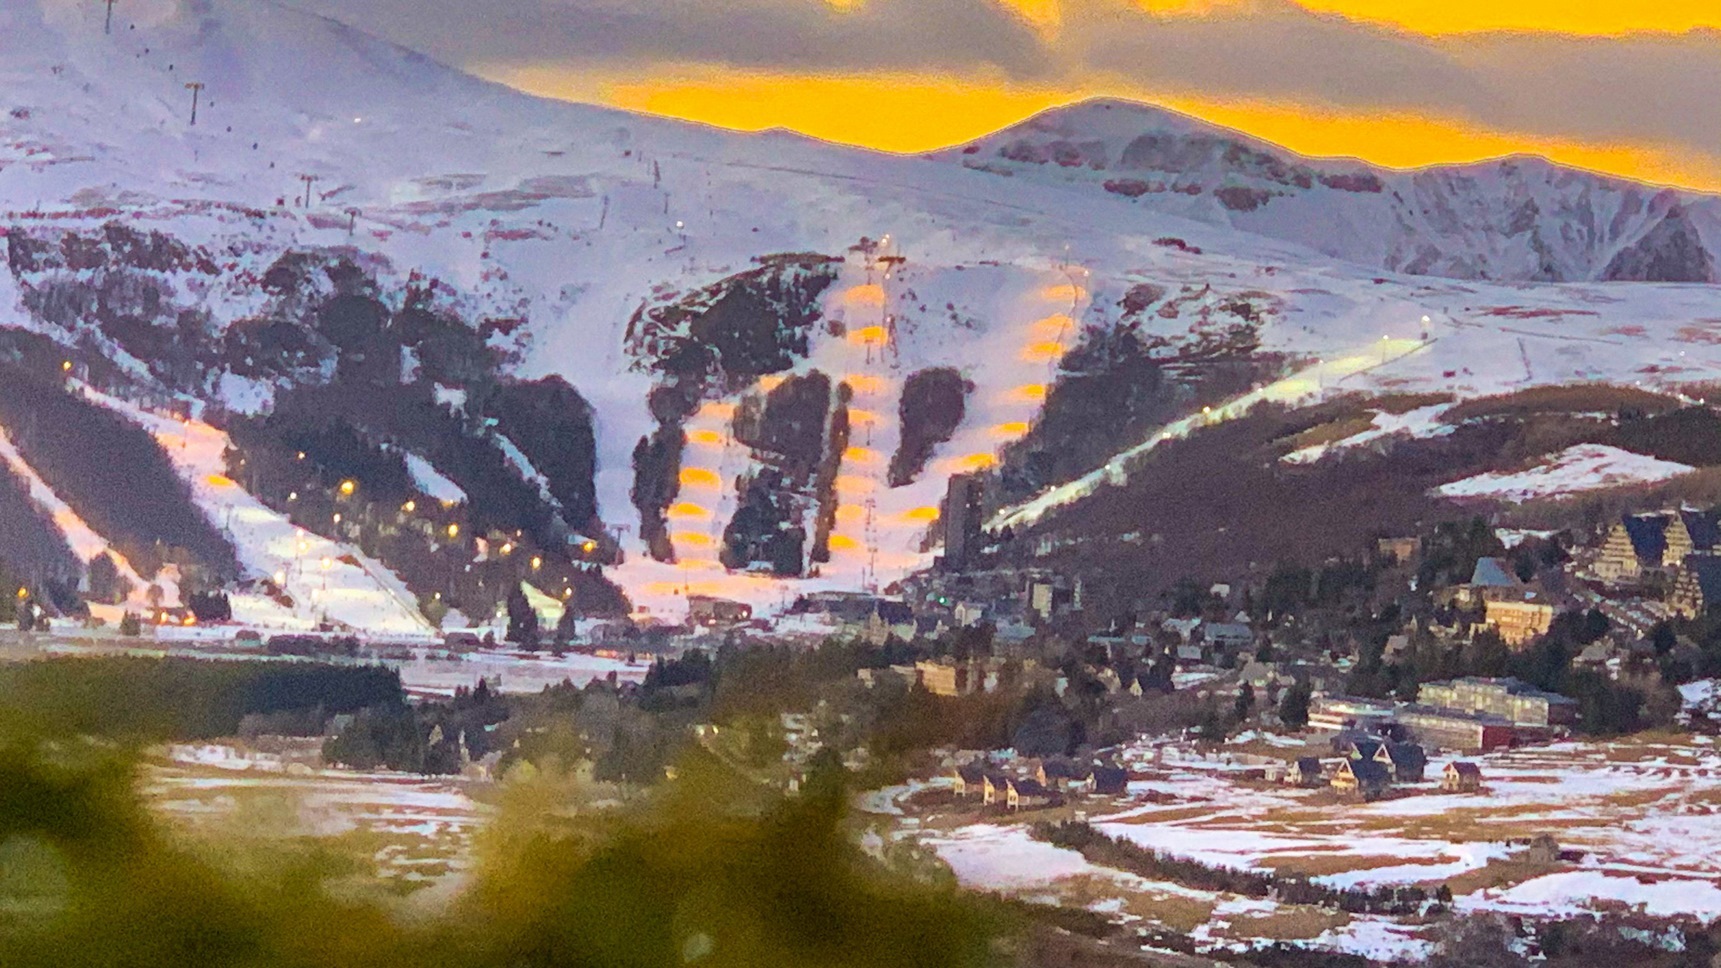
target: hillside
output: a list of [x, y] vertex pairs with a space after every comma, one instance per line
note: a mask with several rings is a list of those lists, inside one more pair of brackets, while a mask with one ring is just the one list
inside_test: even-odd
[[[745, 135], [519, 95], [269, 0], [134, 0], [105, 35], [99, 7], [62, 0], [24, 0], [0, 10], [0, 333], [5, 356], [146, 427], [169, 455], [183, 436], [149, 415], [178, 414], [231, 444], [216, 467], [172, 465], [216, 531], [233, 505], [204, 486], [217, 473], [257, 507], [364, 564], [366, 588], [420, 613], [489, 617], [520, 581], [578, 614], [613, 614], [629, 604], [676, 616], [690, 591], [729, 595], [774, 608], [803, 588], [880, 587], [931, 563], [929, 532], [951, 473], [996, 468], [994, 520], [1024, 522], [1126, 478], [1137, 455], [1263, 399], [1300, 407], [1333, 394], [1438, 391], [1472, 397], [1532, 385], [1604, 380], [1667, 387], [1710, 381], [1721, 362], [1721, 320], [1707, 285], [1596, 282], [1606, 276], [1674, 279], [1704, 258], [1713, 203], [1518, 160], [1466, 171], [1396, 173], [1297, 159], [1173, 115], [1115, 104], [1083, 105], [939, 158], [882, 156], [779, 134]], [[1166, 175], [1200, 180], [1199, 193], [1106, 191], [1115, 160], [1147, 134]], [[68, 538], [123, 548], [133, 527], [115, 498], [60, 494], [94, 535]], [[1039, 138], [1102, 145], [1104, 170], [1037, 162]], [[284, 569], [231, 537], [239, 580], [256, 582]], [[1250, 212], [1235, 202], [1268, 183], [1276, 194]], [[1444, 214], [1410, 217], [1419, 190]], [[197, 125], [185, 83], [201, 83]], [[64, 570], [63, 554], [28, 559]]]

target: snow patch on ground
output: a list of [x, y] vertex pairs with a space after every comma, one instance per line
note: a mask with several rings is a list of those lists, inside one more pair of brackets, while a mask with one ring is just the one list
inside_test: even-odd
[[1352, 449], [1391, 437], [1406, 437], [1412, 439], [1424, 439], [1448, 435], [1458, 429], [1453, 425], [1443, 423], [1440, 418], [1455, 404], [1443, 403], [1411, 410], [1400, 415], [1378, 410], [1374, 416], [1374, 425], [1367, 430], [1340, 440], [1303, 448], [1286, 455], [1282, 460], [1287, 463], [1298, 464], [1314, 463], [1332, 454]]
[[1721, 889], [1713, 881], [1643, 875], [1635, 876], [1586, 870], [1548, 874], [1502, 890], [1484, 890], [1457, 900], [1460, 910], [1490, 910], [1547, 917], [1574, 914], [1618, 906], [1662, 917], [1692, 916], [1707, 921], [1721, 918]]
[[1663, 482], [1690, 472], [1695, 468], [1679, 463], [1666, 461], [1604, 445], [1585, 444], [1572, 447], [1528, 470], [1502, 473], [1486, 473], [1447, 484], [1435, 489], [1440, 496], [1457, 499], [1491, 499], [1517, 503], [1545, 498], [1561, 498], [1582, 492], [1615, 487]]
[[468, 499], [466, 492], [453, 481], [436, 470], [428, 460], [415, 454], [405, 452], [404, 457], [408, 471], [418, 489], [429, 497], [445, 503], [465, 503]]

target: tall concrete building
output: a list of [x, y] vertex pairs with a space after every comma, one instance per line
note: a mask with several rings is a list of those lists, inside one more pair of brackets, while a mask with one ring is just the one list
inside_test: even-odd
[[983, 507], [984, 485], [981, 476], [970, 474], [952, 476], [948, 483], [942, 522], [944, 541], [943, 570], [956, 572], [966, 570], [979, 550], [983, 539], [984, 511]]

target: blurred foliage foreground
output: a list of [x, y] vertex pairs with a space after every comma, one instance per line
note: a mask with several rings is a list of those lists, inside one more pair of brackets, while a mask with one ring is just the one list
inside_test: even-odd
[[843, 824], [845, 793], [839, 768], [789, 799], [765, 795], [711, 759], [697, 756], [680, 767], [678, 778], [625, 809], [589, 816], [505, 804], [479, 848], [476, 869], [457, 899], [435, 915], [412, 915], [342, 894], [327, 860], [305, 851], [266, 859], [204, 849], [163, 829], [138, 798], [135, 756], [105, 741], [0, 738], [0, 966], [87, 966], [303, 966], [307, 968], [539, 966], [961, 966], [997, 963], [1006, 916], [987, 902], [892, 872], [854, 845]]

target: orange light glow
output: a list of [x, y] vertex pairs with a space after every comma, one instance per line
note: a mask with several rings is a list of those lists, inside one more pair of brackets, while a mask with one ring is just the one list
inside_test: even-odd
[[767, 374], [758, 378], [758, 387], [764, 392], [768, 393], [780, 386], [786, 381], [786, 376], [779, 374]]
[[707, 534], [696, 532], [678, 532], [671, 535], [673, 543], [678, 547], [705, 548], [713, 547], [714, 540]]
[[844, 382], [857, 394], [870, 394], [882, 392], [887, 388], [887, 381], [881, 377], [865, 374], [852, 374], [844, 377]]
[[1009, 393], [1012, 399], [1023, 402], [1043, 402], [1047, 396], [1047, 387], [1042, 384], [1028, 384], [1016, 388]]
[[724, 436], [716, 431], [699, 429], [686, 432], [689, 443], [707, 446], [721, 446], [724, 442]]
[[840, 534], [833, 534], [829, 540], [829, 546], [832, 551], [851, 551], [861, 549], [861, 544], [855, 538]]
[[913, 509], [902, 514], [903, 520], [914, 523], [930, 523], [938, 520], [940, 515], [938, 507], [927, 506]]
[[1022, 358], [1029, 362], [1051, 362], [1060, 359], [1064, 353], [1065, 347], [1059, 342], [1048, 341], [1031, 344], [1023, 350]]
[[993, 436], [1005, 438], [1014, 438], [1023, 436], [1029, 432], [1030, 426], [1027, 422], [1019, 421], [1000, 423], [992, 429]]
[[213, 487], [220, 488], [231, 488], [236, 486], [236, 483], [231, 479], [223, 475], [217, 474], [211, 474], [206, 479], [206, 483]]
[[851, 425], [859, 426], [874, 425], [879, 422], [879, 415], [873, 411], [856, 408], [850, 408], [849, 417]]
[[841, 523], [855, 523], [864, 521], [865, 515], [864, 509], [855, 505], [845, 504], [839, 506], [836, 513], [836, 520]]
[[675, 504], [668, 510], [667, 515], [670, 519], [683, 520], [707, 520], [711, 518], [712, 512], [702, 506], [689, 502], [680, 502]]
[[844, 451], [843, 457], [844, 461], [861, 464], [875, 464], [881, 459], [877, 451], [869, 448], [857, 446], [851, 446]]
[[875, 482], [869, 478], [852, 475], [841, 475], [836, 478], [834, 483], [836, 491], [840, 494], [869, 494], [875, 490]]
[[856, 343], [874, 345], [882, 344], [888, 340], [888, 331], [885, 327], [874, 325], [850, 330], [847, 335], [849, 340]]
[[691, 467], [682, 469], [679, 479], [682, 486], [698, 488], [720, 488], [721, 480], [716, 471], [704, 468]]
[[1037, 337], [1047, 340], [1059, 340], [1071, 329], [1075, 326], [1075, 321], [1068, 315], [1059, 314], [1046, 317], [1037, 321], [1033, 324], [1032, 331]]
[[733, 403], [721, 401], [711, 401], [702, 405], [697, 413], [699, 417], [711, 420], [728, 421], [733, 419], [737, 406]]
[[1043, 299], [1049, 302], [1064, 303], [1072, 303], [1079, 302], [1087, 297], [1086, 291], [1077, 285], [1065, 284], [1045, 287], [1040, 294]]
[[844, 295], [845, 300], [852, 306], [882, 308], [886, 300], [886, 293], [882, 286], [877, 284], [865, 284], [855, 286], [846, 291]]
[[974, 471], [990, 469], [998, 463], [997, 459], [994, 455], [987, 453], [975, 453], [960, 458], [955, 461], [955, 465], [966, 471]]

